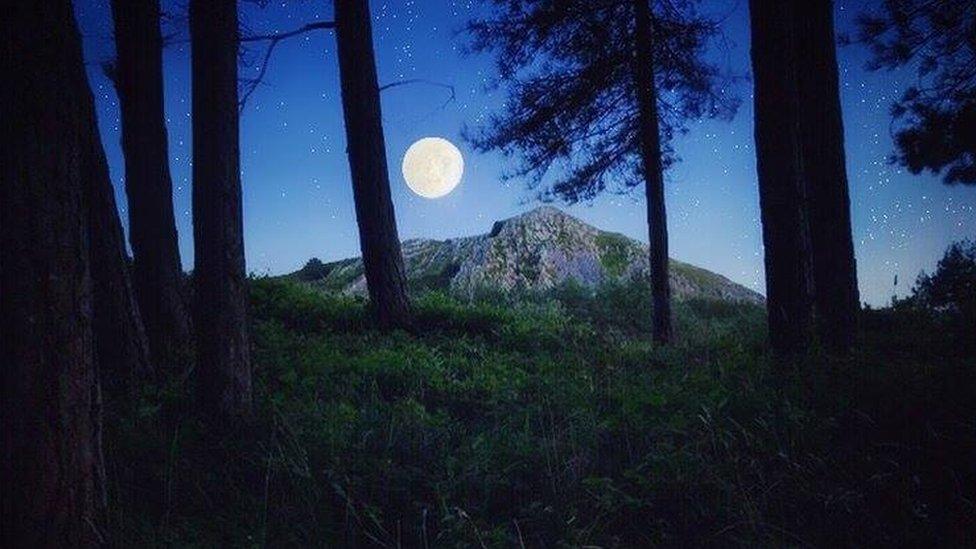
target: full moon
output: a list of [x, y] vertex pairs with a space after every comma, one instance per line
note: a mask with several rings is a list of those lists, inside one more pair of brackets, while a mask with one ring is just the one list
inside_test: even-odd
[[448, 195], [460, 182], [463, 171], [463, 158], [459, 149], [448, 140], [437, 137], [425, 137], [413, 143], [407, 150], [403, 159], [402, 170], [404, 178], [408, 186], [413, 192], [422, 197], [432, 199]]

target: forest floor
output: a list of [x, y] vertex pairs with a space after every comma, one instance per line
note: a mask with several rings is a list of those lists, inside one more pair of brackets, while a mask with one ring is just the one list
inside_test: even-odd
[[109, 469], [109, 520], [115, 546], [243, 546], [505, 547], [699, 545], [971, 545], [976, 542], [976, 356], [972, 340], [937, 315], [902, 309], [864, 311], [860, 351], [850, 360], [833, 360], [814, 352], [793, 366], [776, 366], [767, 354], [764, 310], [754, 306], [698, 301], [676, 303], [677, 345], [658, 350], [649, 343], [649, 297], [639, 288], [607, 288], [594, 296], [572, 287], [535, 299], [484, 299], [469, 304], [435, 292], [416, 297], [416, 332], [382, 333], [369, 329], [364, 303], [350, 298], [328, 297], [292, 282], [252, 279], [255, 415], [244, 427], [220, 428], [200, 420], [191, 410], [192, 390], [179, 379], [125, 411], [108, 405], [104, 446]]

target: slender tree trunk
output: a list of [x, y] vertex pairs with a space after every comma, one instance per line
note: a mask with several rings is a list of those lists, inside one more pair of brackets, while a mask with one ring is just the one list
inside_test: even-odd
[[805, 199], [799, 143], [799, 118], [800, 104], [796, 93], [797, 61], [793, 44], [795, 39], [790, 24], [794, 3], [775, 0], [750, 0], [752, 44], [751, 51], [755, 85], [755, 135], [765, 262], [769, 335], [773, 349], [779, 356], [789, 356], [803, 351], [809, 344], [811, 306], [810, 247], [808, 227], [804, 209]]
[[160, 8], [158, 0], [112, 0], [117, 55], [114, 76], [122, 110], [122, 145], [125, 156], [126, 190], [128, 199], [130, 239], [133, 251], [133, 280], [154, 363], [159, 366], [172, 365], [184, 359], [189, 349], [189, 329], [182, 288], [182, 273], [175, 224], [163, 100], [162, 44], [160, 28]]
[[808, 202], [810, 232], [812, 236], [812, 251], [817, 329], [821, 343], [830, 351], [844, 353], [854, 346], [858, 311], [860, 306], [852, 235], [844, 143], [844, 134], [839, 91], [832, 0], [808, 0], [796, 3], [794, 31], [797, 39], [794, 44], [796, 60], [802, 60], [803, 69], [798, 71], [798, 98], [803, 107], [800, 113], [800, 141]]
[[659, 344], [667, 344], [672, 339], [667, 222], [664, 193], [663, 172], [656, 85], [655, 86], [654, 32], [650, 8], [647, 0], [634, 0], [635, 20], [635, 50], [634, 75], [639, 114], [640, 149], [645, 182], [650, 251], [650, 268], [653, 304], [653, 341]]
[[[145, 332], [130, 278], [128, 257], [125, 248], [123, 232], [103, 148], [99, 140], [93, 140], [88, 158], [87, 171], [86, 199], [89, 210], [89, 235], [93, 300], [95, 349], [102, 382], [109, 394], [114, 397], [127, 398], [143, 383], [151, 378], [153, 371]], [[98, 135], [92, 109], [92, 133]]]
[[238, 25], [237, 0], [192, 0], [190, 4], [190, 21], [192, 48], [193, 172], [193, 211], [195, 254], [195, 323], [199, 399], [202, 406], [216, 415], [231, 418], [248, 414], [251, 406], [251, 368], [247, 326], [247, 293], [243, 240], [242, 193], [240, 180], [237, 77]]
[[407, 327], [410, 323], [410, 308], [407, 295], [402, 257], [390, 189], [371, 27], [368, 0], [335, 0], [335, 13], [342, 96], [349, 161], [366, 279], [375, 318], [380, 328]]
[[6, 126], [0, 154], [0, 305], [4, 318], [0, 325], [0, 343], [4, 357], [0, 374], [0, 545], [7, 547], [94, 547], [103, 541], [100, 530], [104, 493], [100, 432], [99, 384], [93, 346], [88, 192], [99, 146], [92, 98], [84, 70], [80, 42], [70, 2], [19, 0], [7, 5], [0, 26], [0, 55], [9, 73], [17, 75], [0, 90], [0, 117]]

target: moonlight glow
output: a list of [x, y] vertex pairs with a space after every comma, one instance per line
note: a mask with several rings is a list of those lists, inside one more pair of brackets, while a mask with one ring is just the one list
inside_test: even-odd
[[446, 139], [435, 137], [426, 137], [415, 142], [408, 148], [403, 159], [402, 170], [404, 178], [409, 188], [418, 195], [430, 199], [442, 197], [451, 192], [460, 182], [463, 171], [463, 158], [459, 149]]

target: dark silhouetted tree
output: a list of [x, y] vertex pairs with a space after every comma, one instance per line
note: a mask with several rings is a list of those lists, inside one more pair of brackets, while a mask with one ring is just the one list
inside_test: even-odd
[[329, 269], [320, 259], [312, 257], [296, 274], [297, 278], [304, 281], [314, 281], [319, 280], [327, 276]]
[[188, 321], [182, 288], [182, 273], [174, 216], [163, 98], [162, 40], [160, 28], [160, 8], [158, 0], [112, 0], [117, 58], [111, 72], [121, 104], [122, 146], [125, 158], [125, 185], [128, 201], [130, 239], [133, 252], [133, 281], [154, 362], [158, 366], [170, 365], [184, 358], [190, 347]]
[[379, 93], [383, 89], [413, 83], [425, 83], [452, 89], [447, 85], [416, 79], [394, 82], [380, 89], [377, 79], [368, 1], [341, 1], [335, 1], [335, 21], [316, 21], [305, 24], [293, 30], [269, 35], [250, 35], [242, 38], [242, 42], [267, 42], [256, 77], [244, 80], [241, 107], [263, 81], [274, 49], [283, 40], [318, 30], [336, 29], [340, 75], [347, 144], [359, 233], [372, 314], [380, 328], [410, 327], [411, 314], [393, 205], [391, 198]]
[[641, 167], [644, 176], [649, 238], [649, 261], [651, 278], [653, 307], [652, 330], [654, 340], [659, 343], [667, 343], [672, 339], [671, 318], [667, 222], [664, 192], [663, 165], [655, 76], [654, 29], [648, 0], [633, 0], [635, 25], [635, 44], [633, 64], [634, 81], [638, 110], [638, 126]]
[[93, 299], [93, 324], [96, 356], [103, 386], [114, 402], [128, 401], [134, 392], [153, 375], [153, 365], [150, 359], [147, 337], [131, 279], [130, 262], [125, 246], [125, 239], [107, 163], [100, 139], [96, 138], [86, 164], [86, 205], [88, 209], [89, 237]]
[[394, 209], [391, 197], [369, 9], [368, 0], [335, 0], [335, 15], [342, 98], [347, 146], [365, 274], [374, 317], [381, 328], [406, 327], [410, 325], [411, 317]]
[[807, 346], [811, 311], [815, 316], [820, 342], [833, 352], [846, 352], [854, 345], [859, 302], [853, 246], [833, 20], [833, 3], [829, 0], [793, 3], [752, 0], [750, 6], [752, 33], [752, 58], [755, 77], [755, 129], [765, 254], [771, 344], [778, 353], [795, 354]]
[[[125, 248], [124, 237], [108, 167], [100, 140], [94, 140], [86, 167], [87, 173], [86, 200], [89, 213], [89, 236], [93, 293], [94, 330], [97, 361], [105, 390], [113, 396], [128, 399], [146, 381], [153, 375], [153, 366], [150, 360], [148, 343], [130, 278], [129, 261]], [[93, 131], [97, 136], [97, 127]]]
[[490, 18], [469, 23], [473, 50], [495, 52], [501, 80], [508, 84], [510, 98], [505, 111], [491, 118], [487, 125], [470, 138], [481, 151], [497, 149], [521, 159], [521, 167], [506, 177], [525, 177], [543, 200], [561, 199], [570, 203], [590, 199], [607, 190], [625, 191], [644, 184], [647, 198], [652, 293], [654, 305], [653, 338], [662, 344], [671, 338], [668, 274], [667, 235], [662, 172], [675, 160], [670, 148], [672, 137], [685, 130], [686, 119], [732, 115], [738, 102], [724, 91], [721, 72], [703, 59], [707, 42], [717, 31], [716, 23], [698, 14], [691, 0], [660, 2], [597, 0], [491, 0], [496, 13]]
[[200, 403], [204, 409], [227, 419], [250, 413], [252, 396], [251, 367], [247, 320], [247, 291], [243, 242], [242, 197], [239, 160], [238, 69], [238, 17], [236, 0], [192, 0], [190, 4], [190, 24], [192, 51], [193, 181], [193, 210], [195, 257], [194, 282], [194, 321], [197, 357], [196, 370]]
[[751, 25], [751, 53], [754, 77], [754, 115], [756, 150], [763, 237], [769, 335], [772, 348], [781, 356], [795, 355], [806, 349], [810, 338], [812, 303], [811, 251], [805, 204], [805, 188], [799, 151], [799, 104], [796, 73], [800, 69], [796, 60], [795, 35], [791, 22], [795, 5], [777, 0], [751, 0], [749, 5]]
[[817, 331], [822, 344], [832, 351], [844, 352], [854, 346], [858, 313], [860, 305], [852, 234], [842, 115], [840, 101], [833, 6], [833, 0], [812, 0], [796, 3], [791, 8], [794, 13], [794, 54], [799, 120], [799, 142], [807, 204], [807, 216], [811, 238], [812, 266]]
[[891, 109], [896, 125], [894, 138], [897, 151], [892, 159], [917, 174], [925, 170], [943, 174], [943, 181], [948, 184], [976, 184], [976, 37], [976, 0], [883, 0], [878, 10], [860, 15], [858, 22], [858, 39], [868, 44], [874, 55], [868, 67], [875, 70], [911, 67], [917, 72], [918, 82], [908, 88]]
[[936, 271], [932, 275], [921, 273], [913, 290], [912, 299], [916, 305], [956, 316], [969, 337], [976, 333], [976, 241], [963, 241], [952, 244], [938, 263]]
[[[124, 299], [98, 305], [99, 288], [125, 292], [123, 279], [96, 279], [125, 272], [121, 249], [109, 250], [116, 242], [117, 214], [102, 194], [112, 190], [97, 132], [93, 99], [85, 74], [80, 39], [69, 0], [41, 2], [22, 0], [8, 3], [0, 27], [2, 57], [15, 78], [0, 90], [0, 114], [6, 126], [0, 154], [0, 308], [3, 312], [0, 336], [5, 361], [0, 369], [0, 448], [0, 544], [6, 547], [91, 547], [103, 545], [104, 483], [100, 436], [101, 418], [98, 364], [105, 362], [107, 345], [94, 343], [99, 321], [92, 318], [114, 310]], [[129, 345], [130, 329], [113, 334], [120, 358], [136, 350]], [[116, 262], [108, 266], [96, 266], [99, 261]]]

